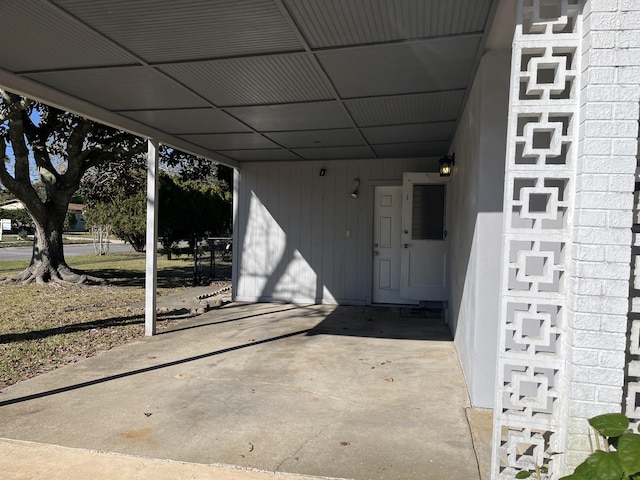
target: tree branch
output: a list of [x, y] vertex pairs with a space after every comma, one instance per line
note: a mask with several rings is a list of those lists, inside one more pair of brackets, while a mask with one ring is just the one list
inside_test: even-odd
[[23, 113], [33, 102], [17, 95], [1, 90], [0, 95], [2, 101], [4, 121], [8, 122], [8, 137], [14, 152], [15, 171], [13, 177], [6, 169], [6, 145], [2, 139], [2, 161], [0, 167], [0, 180], [22, 203], [33, 205], [34, 210], [40, 208], [41, 202], [31, 182], [29, 171], [29, 151], [25, 139]]
[[4, 90], [0, 89], [0, 98], [3, 100], [1, 105], [5, 108], [0, 110], [0, 123], [3, 123], [21, 114], [21, 111], [28, 109], [34, 102], [26, 98], [11, 93]]
[[77, 185], [85, 170], [84, 165], [86, 157], [86, 151], [83, 151], [84, 143], [87, 136], [95, 124], [90, 120], [82, 118], [78, 118], [78, 123], [73, 129], [67, 140], [67, 146], [66, 150], [68, 166], [64, 176], [67, 181]]
[[22, 117], [25, 134], [31, 146], [31, 148], [39, 175], [45, 185], [50, 185], [58, 181], [60, 177], [51, 160], [47, 145], [47, 140], [50, 135], [43, 130], [50, 130], [51, 125], [44, 127], [37, 127], [33, 122], [27, 112], [23, 110]]

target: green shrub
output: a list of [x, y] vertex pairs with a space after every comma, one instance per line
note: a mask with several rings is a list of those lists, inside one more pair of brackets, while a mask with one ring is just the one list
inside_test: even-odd
[[[595, 450], [592, 443], [592, 452], [587, 459], [576, 468], [573, 474], [561, 478], [560, 480], [640, 480], [640, 434], [636, 433], [629, 429], [630, 421], [624, 414], [612, 413], [589, 418], [589, 423], [596, 433], [595, 438]], [[514, 475], [516, 479], [534, 478], [540, 480], [547, 475], [549, 459], [558, 453], [548, 453], [542, 465], [535, 465], [535, 470], [523, 470]]]
[[572, 475], [566, 476], [560, 480], [640, 480], [640, 434], [632, 432], [629, 428], [629, 419], [623, 415], [614, 413], [597, 416], [589, 420], [590, 425], [604, 438], [602, 446], [597, 435], [596, 438], [596, 450], [581, 464], [577, 467]]

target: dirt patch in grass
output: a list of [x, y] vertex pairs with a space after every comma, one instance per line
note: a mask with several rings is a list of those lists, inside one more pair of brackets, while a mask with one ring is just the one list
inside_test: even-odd
[[[100, 277], [109, 279], [110, 284], [105, 286], [65, 287], [5, 284], [0, 286], [0, 376], [0, 389], [23, 380], [129, 342], [144, 335], [144, 310], [140, 306], [144, 299], [144, 257], [138, 253], [109, 257], [72, 257], [68, 262], [75, 268], [80, 268]], [[158, 294], [162, 295], [175, 292], [190, 286], [193, 265], [190, 259], [173, 260], [159, 259], [158, 274]], [[172, 316], [158, 317], [157, 331], [167, 330], [176, 320]], [[11, 272], [6, 270], [0, 274], [0, 278], [11, 277]]]

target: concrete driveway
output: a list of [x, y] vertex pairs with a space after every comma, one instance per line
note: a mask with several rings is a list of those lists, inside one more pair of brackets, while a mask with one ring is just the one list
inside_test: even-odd
[[[468, 418], [469, 400], [453, 344], [443, 321], [429, 311], [376, 307], [302, 306], [274, 304], [231, 304], [192, 319], [178, 321], [172, 331], [141, 340], [7, 388], [0, 393], [0, 438], [199, 464], [223, 464], [266, 471], [354, 479], [477, 479], [488, 444], [474, 447]], [[20, 457], [0, 460], [0, 470], [15, 469]], [[40, 461], [60, 462], [54, 452]], [[12, 448], [19, 444], [4, 441]], [[134, 478], [124, 472], [121, 478]]]

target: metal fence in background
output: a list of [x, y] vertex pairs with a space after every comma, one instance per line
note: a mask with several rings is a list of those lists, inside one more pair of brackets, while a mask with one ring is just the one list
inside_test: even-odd
[[232, 271], [232, 238], [228, 237], [211, 237], [207, 238], [197, 239], [194, 248], [194, 276], [193, 281], [194, 285], [204, 285], [214, 282], [222, 282], [231, 281]]

